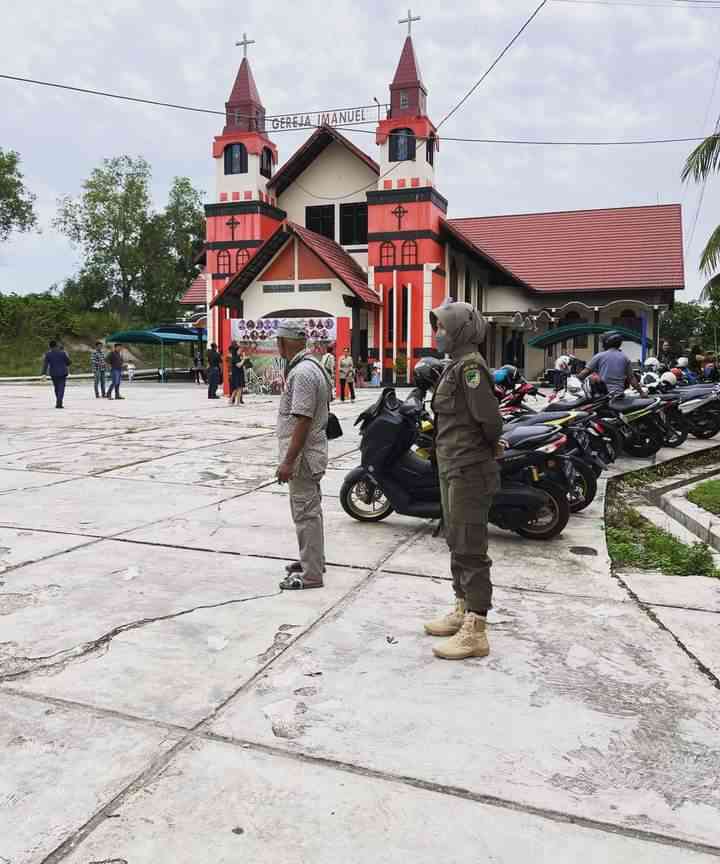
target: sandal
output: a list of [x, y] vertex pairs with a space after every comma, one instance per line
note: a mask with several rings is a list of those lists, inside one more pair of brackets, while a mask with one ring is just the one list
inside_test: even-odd
[[289, 573], [279, 584], [280, 590], [301, 590], [324, 587], [323, 582], [307, 582], [301, 574]]

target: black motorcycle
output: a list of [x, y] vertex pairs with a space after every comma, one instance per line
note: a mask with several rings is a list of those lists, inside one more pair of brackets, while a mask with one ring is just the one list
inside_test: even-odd
[[[423, 413], [425, 393], [416, 387], [404, 402], [397, 399], [394, 388], [386, 388], [375, 404], [360, 415], [356, 421], [361, 427], [361, 465], [348, 473], [341, 489], [340, 499], [345, 513], [360, 521], [377, 523], [394, 512], [419, 518], [442, 519], [438, 473], [434, 459], [423, 458], [413, 451]], [[529, 431], [511, 433], [507, 442], [509, 447], [498, 461], [501, 477], [501, 488], [495, 496], [490, 510], [489, 521], [499, 527], [532, 539], [549, 539], [561, 534], [570, 516], [568, 495], [573, 475], [572, 464], [566, 458], [537, 450], [524, 451], [513, 449], [513, 442], [534, 437], [539, 447], [557, 437], [557, 431], [535, 426]]]

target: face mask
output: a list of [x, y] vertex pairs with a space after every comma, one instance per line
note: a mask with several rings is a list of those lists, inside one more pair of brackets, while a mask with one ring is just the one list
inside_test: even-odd
[[444, 354], [448, 353], [448, 338], [447, 333], [443, 332], [436, 332], [436, 341], [437, 349], [440, 353]]

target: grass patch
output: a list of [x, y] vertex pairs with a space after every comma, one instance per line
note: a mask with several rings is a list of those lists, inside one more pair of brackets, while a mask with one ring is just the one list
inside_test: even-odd
[[691, 502], [704, 509], [716, 515], [720, 514], [720, 479], [711, 479], [702, 483], [688, 493], [687, 497]]
[[666, 574], [682, 576], [698, 575], [719, 578], [720, 573], [715, 566], [712, 553], [708, 546], [698, 542], [689, 547], [667, 532], [653, 525], [632, 508], [617, 502], [607, 513], [607, 542], [609, 555], [616, 566], [660, 571]]

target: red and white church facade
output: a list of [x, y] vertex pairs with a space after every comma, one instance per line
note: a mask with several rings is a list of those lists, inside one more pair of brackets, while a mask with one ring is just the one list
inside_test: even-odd
[[551, 331], [577, 323], [626, 326], [657, 341], [662, 312], [673, 304], [674, 291], [684, 287], [680, 205], [647, 206], [496, 217], [448, 218], [449, 205], [436, 180], [441, 144], [427, 110], [427, 91], [420, 72], [411, 35], [407, 35], [390, 89], [388, 114], [376, 122], [376, 160], [330, 124], [319, 126], [280, 168], [276, 144], [268, 134], [264, 108], [247, 57], [243, 58], [226, 107], [226, 124], [211, 146], [216, 168], [215, 200], [206, 205], [205, 271], [195, 282], [182, 302], [207, 305], [208, 339], [227, 349], [230, 318], [336, 317], [338, 350], [349, 344], [356, 361], [381, 360], [385, 381], [434, 350], [428, 312], [448, 297], [472, 302], [489, 320], [484, 352], [491, 366], [514, 361], [531, 376], [539, 373], [555, 355], [569, 350], [585, 360], [597, 347], [598, 333], [553, 340]]

